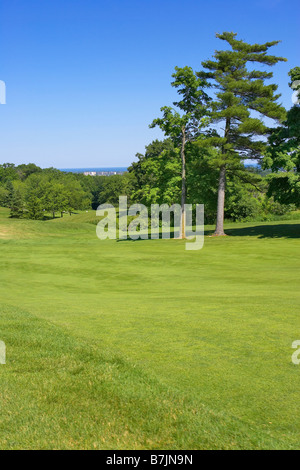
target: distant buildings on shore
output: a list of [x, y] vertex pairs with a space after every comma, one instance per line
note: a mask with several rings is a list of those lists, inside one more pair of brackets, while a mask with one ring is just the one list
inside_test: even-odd
[[128, 169], [127, 167], [86, 167], [84, 168], [76, 168], [60, 169], [60, 171], [71, 173], [83, 174], [86, 176], [103, 176], [122, 175], [129, 170]]
[[125, 171], [85, 171], [82, 173], [86, 176], [108, 176], [117, 175], [121, 175], [125, 173]]

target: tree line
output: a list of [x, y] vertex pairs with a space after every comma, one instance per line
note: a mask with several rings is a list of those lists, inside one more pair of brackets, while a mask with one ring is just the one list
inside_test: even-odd
[[[201, 70], [195, 71], [190, 67], [175, 67], [171, 84], [177, 91], [179, 99], [170, 106], [162, 106], [160, 116], [152, 121], [150, 128], [158, 126], [165, 134], [165, 140], [156, 140], [146, 146], [144, 154], [136, 153], [136, 159], [125, 174], [106, 177], [64, 173], [52, 168], [42, 170], [33, 164], [15, 166], [11, 164], [0, 165], [0, 205], [10, 207], [12, 217], [45, 218], [45, 214], [55, 217], [55, 213], [72, 212], [76, 210], [96, 209], [98, 205], [106, 202], [117, 204], [119, 195], [127, 195], [129, 203], [138, 202], [150, 207], [153, 203], [181, 204], [181, 237], [185, 237], [185, 221], [184, 204], [205, 203], [205, 218], [208, 223], [216, 222], [215, 235], [224, 235], [224, 218], [235, 220], [265, 219], [275, 215], [281, 215], [300, 206], [300, 108], [298, 102], [287, 112], [279, 101], [278, 85], [269, 82], [274, 75], [267, 69], [287, 59], [269, 54], [269, 49], [277, 45], [279, 41], [274, 41], [263, 44], [249, 44], [238, 39], [235, 33], [216, 34], [226, 47], [216, 51], [212, 58], [203, 62]], [[290, 70], [290, 85], [298, 94], [300, 87], [300, 66]]]
[[[289, 171], [288, 175], [273, 177], [267, 194], [272, 194], [276, 200], [286, 204], [293, 203], [299, 206], [299, 119], [299, 106], [295, 105], [293, 109], [287, 113], [279, 101], [281, 95], [277, 93], [278, 85], [269, 82], [273, 75], [268, 68], [288, 59], [269, 54], [269, 49], [277, 45], [279, 41], [274, 41], [263, 44], [250, 44], [237, 39], [237, 34], [230, 32], [215, 35], [226, 45], [225, 49], [217, 50], [212, 58], [202, 62], [202, 69], [195, 72], [191, 67], [175, 68], [171, 85], [177, 88], [180, 100], [173, 103], [174, 108], [166, 106], [161, 108], [162, 117], [155, 119], [149, 127], [159, 126], [172, 141], [180, 153], [181, 163], [181, 206], [182, 210], [181, 237], [185, 237], [184, 210], [187, 194], [186, 188], [187, 178], [187, 152], [198, 153], [197, 163], [201, 166], [204, 162], [214, 171], [218, 172], [218, 184], [213, 185], [217, 190], [215, 236], [224, 235], [225, 195], [231, 183], [237, 178], [242, 182], [253, 183], [254, 188], [258, 186], [249, 175], [244, 162], [251, 160], [277, 171], [284, 169]], [[299, 78], [299, 67], [291, 70], [292, 84]], [[272, 123], [272, 127], [266, 124], [266, 118]], [[278, 194], [278, 185], [282, 189]], [[288, 190], [289, 197], [285, 196]]]
[[[157, 126], [165, 133], [165, 142], [154, 142], [147, 147], [144, 155], [137, 154], [138, 162], [133, 163], [129, 170], [134, 176], [134, 198], [146, 204], [157, 202], [181, 203], [181, 237], [185, 237], [184, 203], [205, 203], [206, 221], [216, 220], [215, 235], [224, 235], [224, 216], [236, 220], [267, 217], [272, 214], [279, 215], [300, 207], [300, 114], [299, 99], [288, 112], [279, 102], [278, 86], [270, 81], [274, 75], [268, 68], [288, 59], [269, 54], [269, 50], [280, 42], [274, 41], [263, 44], [249, 44], [237, 38], [237, 34], [230, 32], [215, 35], [225, 44], [225, 49], [217, 50], [212, 58], [201, 63], [203, 68], [196, 72], [190, 67], [176, 67], [171, 85], [177, 89], [179, 99], [172, 106], [162, 106], [161, 111], [162, 115], [150, 124], [151, 128]], [[300, 68], [296, 67], [289, 72], [291, 80], [290, 85], [298, 96], [300, 88]], [[250, 168], [245, 162], [254, 162]]]

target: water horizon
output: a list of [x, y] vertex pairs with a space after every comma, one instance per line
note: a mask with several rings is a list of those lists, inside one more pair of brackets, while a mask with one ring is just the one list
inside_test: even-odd
[[59, 170], [63, 172], [79, 173], [90, 172], [124, 172], [128, 171], [128, 167], [85, 167], [83, 168], [60, 168]]

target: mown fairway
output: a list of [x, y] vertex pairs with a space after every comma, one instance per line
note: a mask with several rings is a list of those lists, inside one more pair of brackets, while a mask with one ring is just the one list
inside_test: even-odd
[[8, 210], [0, 209], [0, 296], [1, 300], [0, 337], [7, 345], [7, 365], [0, 365], [0, 448], [154, 448], [158, 449], [247, 448], [300, 448], [300, 412], [299, 407], [300, 367], [292, 364], [292, 342], [300, 338], [299, 308], [300, 304], [300, 221], [283, 221], [275, 223], [232, 224], [227, 226], [228, 237], [218, 239], [207, 237], [202, 251], [185, 251], [183, 240], [101, 241], [96, 238], [93, 214], [84, 214], [46, 222], [8, 219]]

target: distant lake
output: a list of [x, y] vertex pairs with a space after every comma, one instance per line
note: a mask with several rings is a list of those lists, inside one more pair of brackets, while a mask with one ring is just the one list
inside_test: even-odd
[[75, 173], [94, 172], [124, 172], [128, 170], [128, 168], [126, 167], [95, 167], [93, 168], [74, 168], [60, 169], [60, 171], [67, 172]]
[[[98, 173], [99, 172], [124, 172], [128, 171], [128, 167], [89, 167], [87, 168], [69, 168], [59, 169], [60, 171], [74, 173], [94, 172]], [[256, 161], [246, 160], [244, 163], [246, 167], [252, 166], [257, 168], [258, 164]]]

